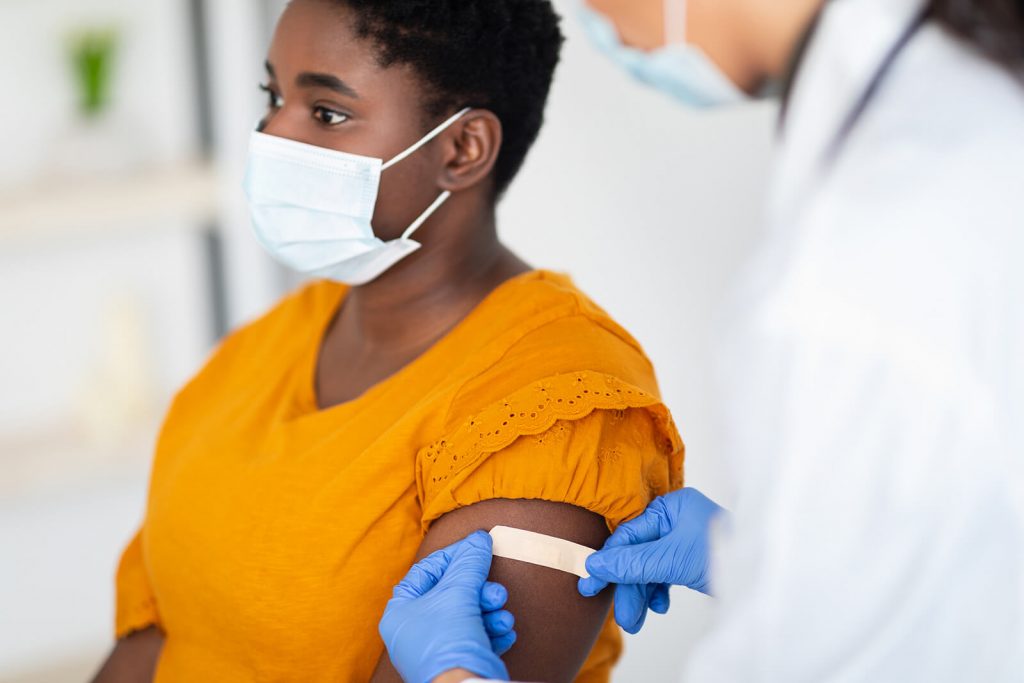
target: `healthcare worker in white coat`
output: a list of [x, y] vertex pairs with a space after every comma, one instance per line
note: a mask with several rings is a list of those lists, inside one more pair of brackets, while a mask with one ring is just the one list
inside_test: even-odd
[[[723, 457], [730, 463], [739, 496], [726, 524], [715, 525], [708, 575], [707, 531], [719, 508], [693, 490], [668, 495], [635, 522], [622, 526], [587, 564], [594, 578], [580, 581], [583, 594], [616, 582], [616, 618], [630, 631], [643, 624], [628, 595], [657, 596], [666, 582], [713, 591], [721, 614], [686, 666], [690, 681], [987, 681], [1024, 681], [1024, 0], [668, 0], [662, 13], [660, 0], [590, 0], [589, 24], [599, 45], [642, 79], [697, 107], [730, 106], [784, 78], [793, 55], [797, 61], [784, 101], [764, 245], [736, 292], [720, 365], [728, 441]], [[394, 662], [409, 682], [507, 676], [488, 642], [507, 642], [491, 628], [499, 620], [481, 613], [479, 593], [490, 563], [489, 538], [479, 533], [415, 567], [389, 606], [380, 628]], [[661, 47], [650, 26], [663, 22], [671, 44]], [[668, 604], [660, 597], [650, 605], [662, 612]]]

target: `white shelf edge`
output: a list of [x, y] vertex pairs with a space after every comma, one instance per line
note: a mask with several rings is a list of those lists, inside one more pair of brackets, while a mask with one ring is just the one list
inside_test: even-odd
[[0, 480], [0, 500], [8, 502], [98, 480], [107, 480], [136, 473], [141, 469], [147, 470], [152, 459], [163, 415], [153, 412], [137, 419], [135, 424], [106, 439], [91, 438], [71, 422], [55, 423], [47, 430], [20, 434], [0, 433], [0, 462], [4, 475]]
[[195, 228], [215, 220], [218, 214], [220, 185], [218, 175], [211, 164], [189, 163], [175, 166], [147, 170], [120, 177], [101, 177], [76, 181], [42, 181], [29, 188], [0, 195], [0, 243], [15, 241], [32, 241], [60, 236], [75, 237], [99, 237], [126, 230], [138, 231], [153, 227], [153, 223], [176, 219]]

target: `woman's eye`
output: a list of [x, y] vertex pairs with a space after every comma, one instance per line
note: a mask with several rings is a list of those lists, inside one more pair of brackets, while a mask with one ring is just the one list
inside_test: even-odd
[[268, 107], [271, 109], [279, 109], [284, 106], [284, 99], [269, 86], [261, 84], [259, 88], [269, 96]]
[[323, 107], [316, 107], [314, 110], [314, 117], [321, 122], [329, 126], [335, 126], [348, 121], [350, 117], [346, 114]]

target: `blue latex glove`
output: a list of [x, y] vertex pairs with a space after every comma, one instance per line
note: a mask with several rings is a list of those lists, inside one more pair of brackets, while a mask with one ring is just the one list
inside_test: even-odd
[[618, 527], [601, 550], [589, 557], [586, 566], [591, 576], [579, 581], [579, 592], [586, 597], [593, 596], [615, 583], [614, 610], [617, 623], [627, 632], [633, 634], [639, 632], [645, 621], [648, 609], [661, 614], [667, 613], [669, 606], [669, 585], [681, 585], [709, 595], [709, 559], [708, 536], [710, 523], [723, 509], [696, 489], [688, 488], [658, 498], [638, 517]]
[[471, 535], [466, 539], [434, 553], [415, 565], [396, 587], [378, 628], [393, 664], [406, 683], [428, 683], [444, 672], [455, 669], [464, 669], [484, 678], [508, 680], [508, 672], [500, 657], [515, 643], [514, 618], [504, 607], [508, 597], [506, 589], [499, 584], [486, 582], [492, 559], [492, 540], [488, 533], [480, 531]]

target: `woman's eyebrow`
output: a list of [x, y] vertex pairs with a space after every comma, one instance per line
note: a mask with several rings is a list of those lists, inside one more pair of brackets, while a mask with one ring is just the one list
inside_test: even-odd
[[324, 73], [303, 72], [296, 79], [296, 86], [301, 87], [313, 88], [317, 87], [330, 89], [338, 93], [354, 99], [359, 99], [359, 96], [355, 90], [338, 77]]

